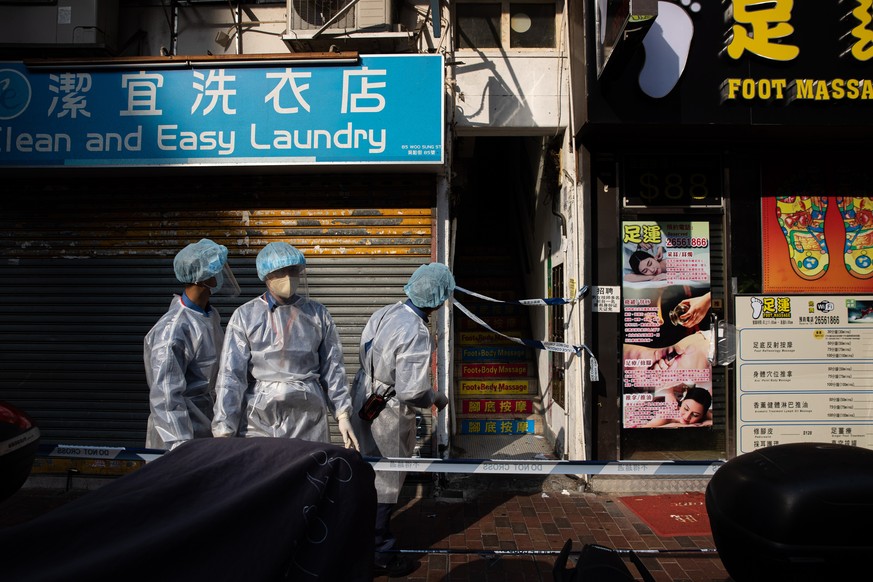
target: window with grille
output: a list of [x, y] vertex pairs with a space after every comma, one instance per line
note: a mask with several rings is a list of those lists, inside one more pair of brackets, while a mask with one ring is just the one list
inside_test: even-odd
[[507, 49], [556, 48], [557, 29], [556, 22], [557, 9], [555, 3], [551, 0], [540, 2], [510, 2], [506, 0], [496, 0], [489, 2], [459, 2], [455, 4], [455, 36], [457, 49]]

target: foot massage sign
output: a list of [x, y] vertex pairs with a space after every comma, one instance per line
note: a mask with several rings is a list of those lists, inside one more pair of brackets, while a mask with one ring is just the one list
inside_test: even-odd
[[[873, 196], [827, 195], [828, 188], [822, 187], [817, 190], [826, 195], [806, 196], [802, 192], [788, 193], [784, 187], [774, 189], [780, 194], [762, 198], [763, 293], [846, 293], [869, 292], [873, 289]], [[823, 184], [816, 180], [804, 181], [814, 186]]]

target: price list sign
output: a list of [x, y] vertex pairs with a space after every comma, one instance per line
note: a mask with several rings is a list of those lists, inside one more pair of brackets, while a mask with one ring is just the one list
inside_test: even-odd
[[737, 455], [768, 446], [801, 442], [825, 442], [873, 448], [873, 296], [743, 295], [736, 297], [735, 306], [737, 334], [736, 416], [737, 420]]

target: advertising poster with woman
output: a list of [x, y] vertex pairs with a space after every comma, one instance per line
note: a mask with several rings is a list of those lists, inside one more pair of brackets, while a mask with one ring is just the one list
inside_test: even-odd
[[711, 308], [710, 247], [709, 226], [708, 222], [663, 221], [628, 221], [622, 223], [623, 248], [622, 285], [624, 329], [623, 362], [623, 424], [625, 428], [686, 427], [712, 426], [712, 389], [710, 316]]

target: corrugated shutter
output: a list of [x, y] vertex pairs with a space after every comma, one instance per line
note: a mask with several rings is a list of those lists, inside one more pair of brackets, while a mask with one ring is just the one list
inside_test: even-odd
[[142, 447], [148, 410], [148, 391], [143, 373], [142, 338], [181, 289], [171, 270], [173, 255], [184, 245], [206, 236], [226, 245], [243, 292], [238, 299], [214, 298], [225, 322], [239, 304], [264, 291], [255, 271], [255, 255], [267, 242], [284, 239], [307, 254], [310, 294], [328, 307], [338, 325], [350, 380], [357, 370], [358, 343], [362, 327], [376, 308], [404, 297], [402, 287], [416, 266], [430, 261], [433, 235], [433, 178], [408, 176], [317, 176], [157, 178], [14, 181], [0, 220], [0, 397], [28, 411], [40, 425], [44, 442]]

